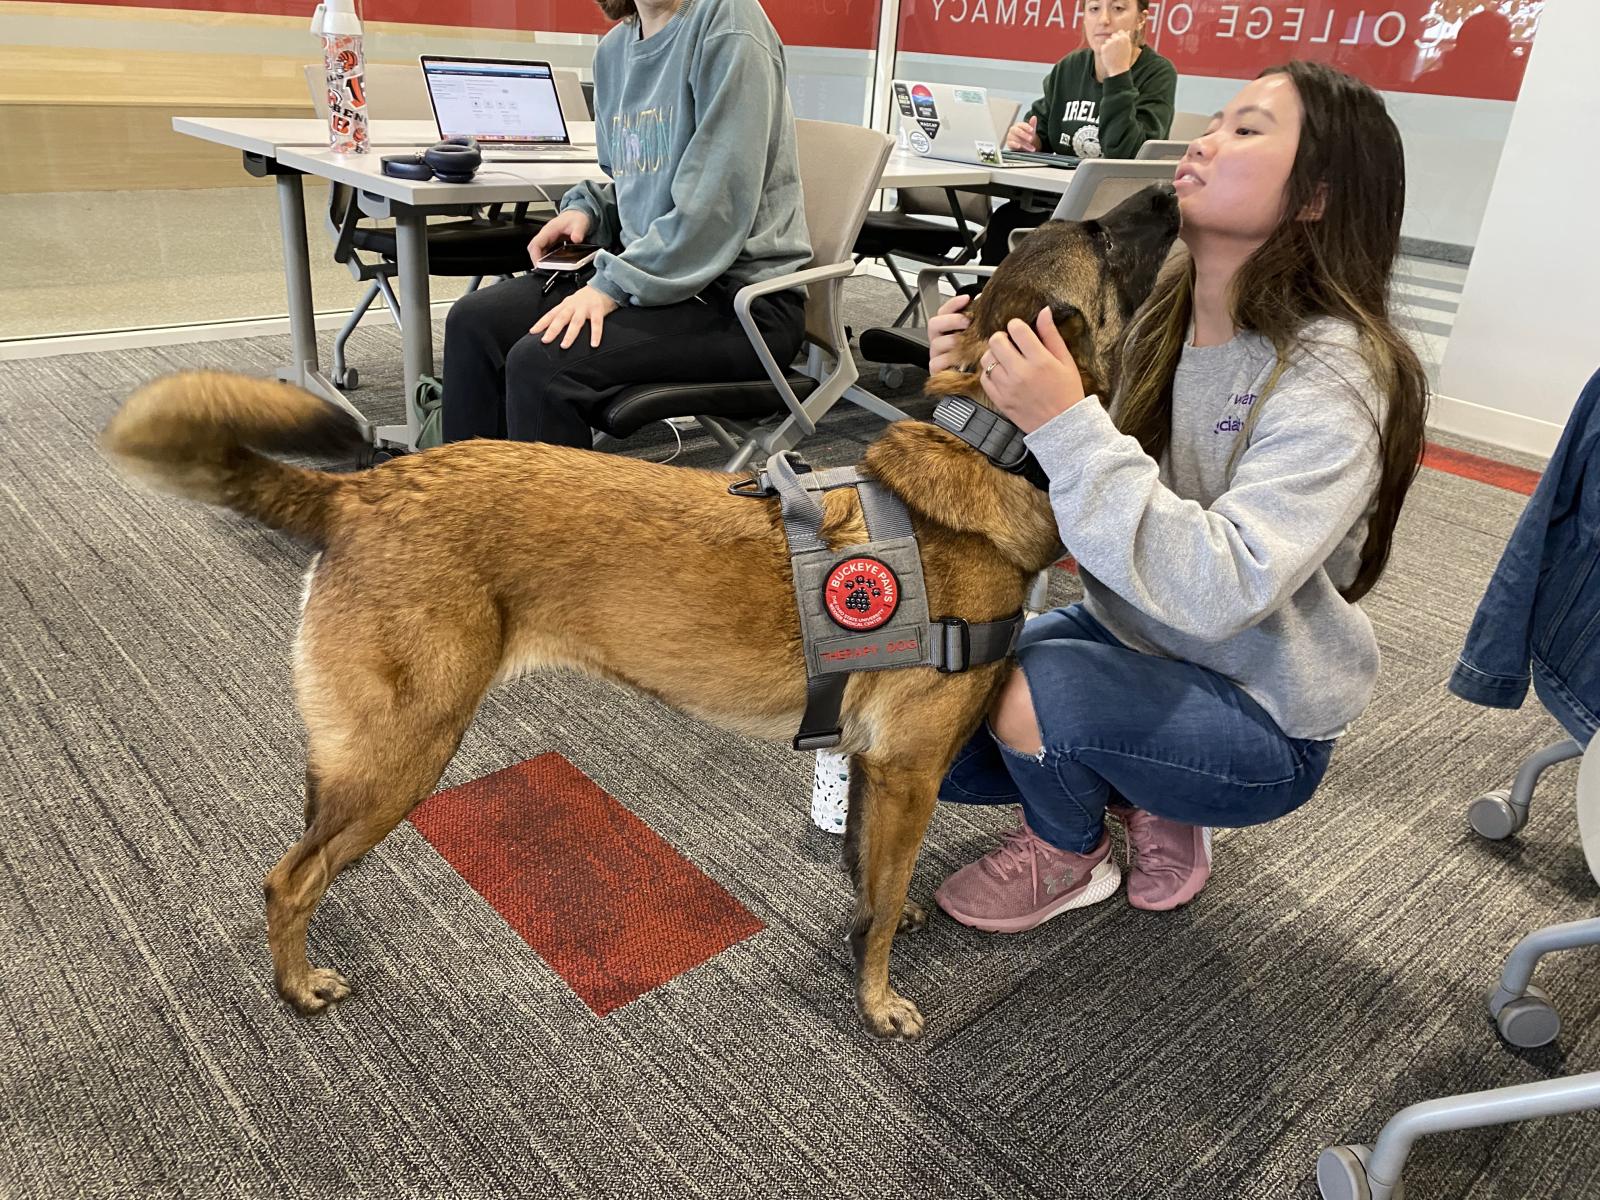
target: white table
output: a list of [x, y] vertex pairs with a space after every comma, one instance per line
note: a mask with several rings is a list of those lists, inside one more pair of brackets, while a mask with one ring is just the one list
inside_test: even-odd
[[[438, 131], [431, 121], [373, 121], [369, 133], [371, 151], [362, 155], [335, 155], [327, 149], [327, 126], [321, 119], [174, 117], [174, 131], [241, 151], [248, 173], [276, 180], [293, 358], [278, 376], [322, 396], [359, 419], [374, 443], [414, 445], [419, 423], [411, 401], [420, 376], [434, 372], [426, 226], [428, 213], [474, 206], [555, 198], [576, 182], [605, 179], [596, 162], [571, 159], [536, 163], [489, 162], [470, 184], [408, 181], [381, 174], [382, 154], [435, 143]], [[407, 425], [374, 427], [321, 370], [318, 356], [302, 179], [308, 174], [353, 187], [362, 213], [396, 220]], [[990, 184], [990, 168], [930, 159], [898, 151], [887, 160], [882, 187], [932, 186], [981, 190]], [[593, 123], [572, 123], [574, 140], [593, 143]]]
[[901, 188], [919, 186], [977, 189], [985, 187], [990, 182], [991, 168], [927, 158], [898, 148], [890, 155], [881, 178], [881, 186], [885, 188]]

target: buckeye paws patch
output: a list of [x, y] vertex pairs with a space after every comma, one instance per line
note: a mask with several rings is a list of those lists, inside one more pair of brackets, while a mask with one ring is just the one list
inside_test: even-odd
[[879, 628], [891, 619], [898, 605], [899, 597], [898, 580], [891, 568], [876, 558], [860, 556], [843, 560], [829, 572], [824, 585], [824, 604], [829, 617], [840, 627], [853, 632], [864, 632]]

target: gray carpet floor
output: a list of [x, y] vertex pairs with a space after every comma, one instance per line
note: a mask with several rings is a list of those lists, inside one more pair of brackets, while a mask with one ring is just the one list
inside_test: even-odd
[[[1540, 971], [1567, 1024], [1556, 1046], [1514, 1053], [1496, 1039], [1482, 1005], [1508, 947], [1536, 925], [1594, 914], [1597, 894], [1576, 842], [1572, 763], [1549, 774], [1522, 836], [1488, 845], [1465, 829], [1465, 804], [1559, 732], [1536, 705], [1513, 713], [1472, 709], [1442, 685], [1523, 497], [1428, 470], [1414, 489], [1388, 577], [1368, 601], [1386, 659], [1376, 702], [1341, 745], [1314, 803], [1275, 825], [1219, 835], [1215, 880], [1195, 904], [1174, 914], [1139, 913], [1117, 899], [1015, 938], [990, 938], [940, 918], [896, 944], [896, 981], [926, 1012], [930, 1036], [916, 1046], [869, 1041], [853, 1014], [840, 843], [808, 822], [809, 757], [731, 737], [614, 688], [562, 675], [529, 678], [492, 694], [444, 780], [450, 786], [548, 750], [560, 751], [762, 919], [765, 930], [607, 1017], [598, 1019], [407, 824], [337, 883], [312, 928], [313, 958], [345, 969], [359, 993], [330, 1014], [304, 1021], [275, 998], [264, 941], [261, 878], [299, 830], [302, 734], [290, 695], [288, 652], [307, 549], [236, 516], [131, 490], [94, 454], [92, 438], [124, 394], [157, 372], [205, 364], [267, 375], [288, 348], [281, 338], [17, 362], [0, 374], [0, 1014], [0, 1196], [65, 1197], [919, 1196], [1219, 1200], [1314, 1197], [1314, 1157], [1325, 1143], [1370, 1139], [1398, 1107], [1445, 1093], [1541, 1079], [1600, 1061], [1600, 957], [1561, 955]], [[1593, 1114], [1424, 1140], [1406, 1175], [1415, 1198], [1578, 1200], [1600, 1194], [1600, 1117]], [[941, 807], [919, 863], [912, 893], [926, 899], [943, 876], [990, 845], [1002, 812]], [[394, 410], [398, 355], [392, 332], [372, 331], [351, 344], [376, 409]], [[878, 424], [844, 411], [806, 449], [820, 465], [853, 461]], [[865, 279], [849, 285], [857, 329], [894, 311], [892, 288]], [[675, 443], [665, 431], [631, 442], [626, 452], [664, 458]], [[681, 462], [715, 463], [709, 442], [691, 439]], [[1073, 578], [1058, 571], [1054, 599], [1072, 598]]]

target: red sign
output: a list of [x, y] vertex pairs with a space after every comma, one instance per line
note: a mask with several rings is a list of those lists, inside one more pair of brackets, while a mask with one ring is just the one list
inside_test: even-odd
[[[1298, 2], [1234, 3], [1217, 0], [1153, 0], [1147, 17], [1146, 43], [1172, 61], [1181, 75], [1249, 79], [1265, 68], [1294, 58], [1327, 62], [1382, 90], [1515, 100], [1544, 0], [1510, 0], [1510, 16], [1456, 0], [1304, 0]], [[901, 51], [1052, 63], [1083, 45], [1079, 0], [901, 0]]]
[[[363, 0], [357, 7], [363, 21], [502, 30], [578, 33], [604, 33], [611, 25], [594, 0]], [[876, 44], [879, 0], [760, 0], [785, 45], [870, 49]], [[65, 0], [69, 3], [86, 3], [181, 10], [304, 17], [308, 27], [315, 0]]]

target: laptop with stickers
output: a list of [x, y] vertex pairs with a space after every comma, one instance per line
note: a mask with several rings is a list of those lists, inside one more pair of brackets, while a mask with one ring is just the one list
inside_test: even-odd
[[993, 167], [1051, 165], [1069, 169], [1076, 166], [1079, 160], [1065, 156], [1007, 151], [1003, 148], [1008, 127], [998, 126], [985, 88], [895, 79], [891, 86], [899, 117], [899, 148], [921, 156]]

